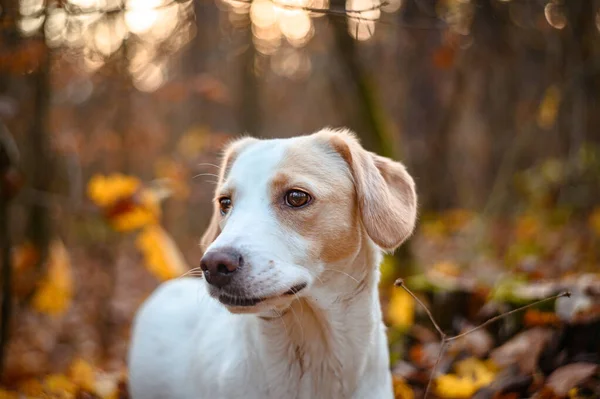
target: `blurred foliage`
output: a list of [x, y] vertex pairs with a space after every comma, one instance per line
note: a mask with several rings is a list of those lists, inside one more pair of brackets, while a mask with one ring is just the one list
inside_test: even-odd
[[455, 373], [442, 375], [435, 380], [436, 392], [440, 397], [457, 398], [471, 398], [479, 389], [488, 385], [493, 381], [496, 375], [496, 367], [490, 361], [484, 362], [474, 358], [469, 358], [455, 363]]

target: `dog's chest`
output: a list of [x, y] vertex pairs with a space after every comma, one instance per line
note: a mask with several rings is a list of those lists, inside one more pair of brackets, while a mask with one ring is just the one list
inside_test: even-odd
[[350, 359], [347, 354], [353, 351], [332, 351], [317, 340], [308, 342], [304, 345], [296, 345], [292, 343], [273, 343], [265, 350], [266, 356], [259, 360], [262, 365], [259, 380], [264, 381], [265, 397], [270, 398], [294, 398], [298, 399], [345, 398], [350, 397], [355, 388], [360, 376], [361, 363], [360, 359]]

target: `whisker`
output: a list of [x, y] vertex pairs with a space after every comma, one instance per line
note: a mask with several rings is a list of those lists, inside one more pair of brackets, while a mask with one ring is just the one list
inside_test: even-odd
[[211, 173], [202, 173], [195, 175], [191, 178], [194, 179], [195, 179], [202, 176], [209, 176], [219, 178], [219, 175]]
[[309, 270], [308, 271], [310, 275], [311, 273], [311, 276], [317, 279], [322, 284], [324, 284], [322, 279], [315, 273]]
[[181, 278], [190, 275], [197, 275], [199, 274], [194, 274], [199, 272], [200, 274], [198, 275], [201, 275], [203, 274], [201, 269], [199, 266], [191, 269], [176, 278]]
[[278, 314], [278, 318], [280, 319], [283, 324], [284, 328], [286, 332], [286, 336], [290, 336], [288, 331], [287, 326], [283, 317], [283, 313], [282, 312], [275, 309], [273, 309], [276, 314]]
[[[186, 275], [185, 277], [194, 277], [203, 278], [203, 273], [195, 272], [196, 273]], [[182, 276], [179, 278], [183, 277], [185, 276]]]
[[211, 166], [216, 168], [220, 170], [221, 168], [221, 166], [211, 163], [200, 163], [196, 165], [199, 166]]
[[301, 316], [303, 316], [303, 305], [297, 292], [294, 292], [294, 295], [298, 301], [300, 305], [301, 309]]
[[357, 283], [360, 283], [359, 280], [347, 273], [343, 271], [335, 269], [329, 268], [325, 268], [324, 271], [332, 271], [340, 273], [344, 275], [345, 275], [350, 278]]

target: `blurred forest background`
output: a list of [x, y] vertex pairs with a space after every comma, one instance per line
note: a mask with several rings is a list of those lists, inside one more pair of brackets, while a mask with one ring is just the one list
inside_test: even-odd
[[0, 247], [2, 251], [2, 296], [0, 340], [1, 397], [127, 398], [125, 361], [130, 323], [137, 306], [161, 281], [178, 276], [200, 261], [199, 239], [210, 218], [218, 152], [228, 140], [242, 133], [268, 138], [310, 133], [327, 125], [355, 129], [367, 148], [404, 162], [416, 180], [420, 199], [420, 222], [415, 236], [382, 266], [382, 299], [389, 330], [396, 395], [400, 398], [422, 397], [441, 344], [422, 310], [404, 290], [392, 286], [398, 276], [428, 304], [444, 331], [457, 334], [496, 314], [569, 289], [572, 295], [520, 312], [454, 343], [441, 358], [431, 394], [448, 398], [600, 398], [600, 0], [591, 0], [294, 0], [0, 0]]

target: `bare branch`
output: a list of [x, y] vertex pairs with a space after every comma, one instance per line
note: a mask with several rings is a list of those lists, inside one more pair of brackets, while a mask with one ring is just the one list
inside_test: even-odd
[[440, 362], [442, 357], [445, 352], [446, 347], [447, 343], [444, 338], [441, 343], [439, 352], [435, 363], [431, 371], [426, 389], [424, 396], [425, 399], [426, 399], [431, 388], [431, 385]]
[[463, 337], [488, 325], [494, 322], [509, 316], [509, 315], [520, 312], [526, 309], [540, 304], [549, 301], [557, 299], [561, 297], [570, 297], [571, 293], [567, 291], [547, 298], [545, 298], [529, 304], [491, 318], [478, 326], [458, 335], [446, 338], [446, 342], [451, 342]]
[[447, 336], [442, 330], [437, 323], [430, 311], [424, 303], [409, 289], [406, 286], [403, 279], [397, 279], [394, 284], [394, 285], [398, 287], [402, 287], [408, 294], [412, 296], [425, 311], [433, 324], [440, 335], [441, 339], [444, 340]]
[[403, 279], [397, 279], [394, 284], [395, 286], [403, 288], [424, 310], [435, 327], [439, 334], [441, 339], [439, 352], [435, 363], [431, 371], [427, 386], [424, 395], [424, 399], [428, 397], [435, 374], [442, 357], [449, 343], [465, 336], [473, 332], [483, 328], [495, 322], [511, 315], [542, 303], [564, 297], [570, 297], [571, 293], [567, 291], [553, 296], [542, 299], [488, 319], [488, 320], [478, 326], [471, 329], [463, 333], [453, 336], [447, 336], [439, 326], [428, 308], [405, 284]]

